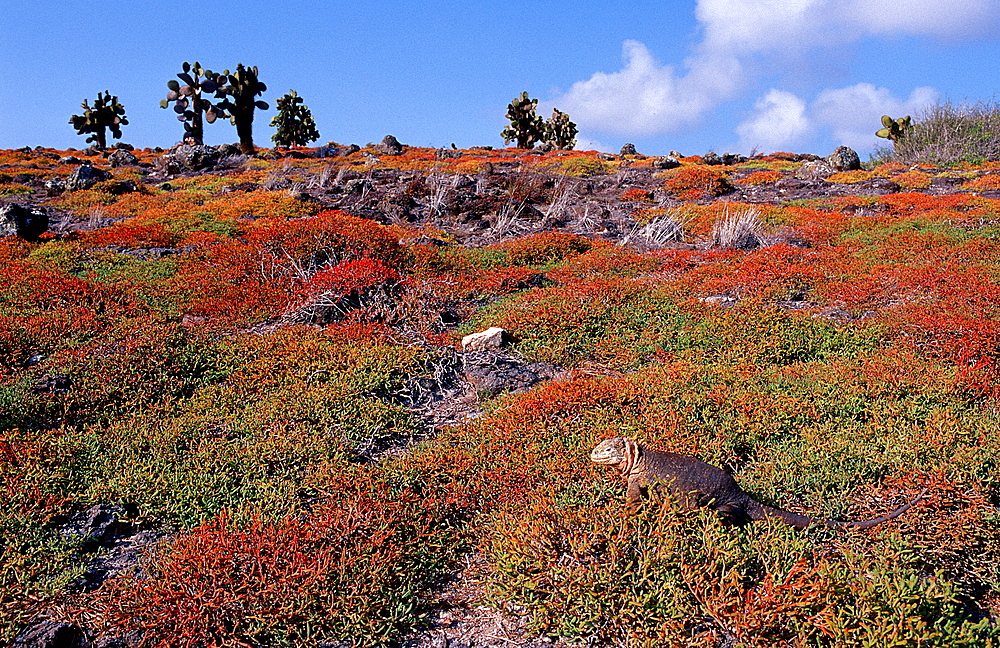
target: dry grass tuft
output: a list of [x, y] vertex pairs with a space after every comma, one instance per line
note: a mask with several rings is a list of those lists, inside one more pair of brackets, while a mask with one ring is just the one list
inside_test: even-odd
[[711, 247], [718, 248], [755, 249], [764, 244], [762, 223], [759, 210], [752, 208], [743, 209], [732, 213], [727, 208], [725, 214], [713, 225], [711, 240]]

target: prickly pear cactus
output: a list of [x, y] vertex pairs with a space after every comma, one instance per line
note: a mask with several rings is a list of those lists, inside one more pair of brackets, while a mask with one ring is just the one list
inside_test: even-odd
[[553, 109], [552, 117], [544, 124], [544, 141], [551, 144], [558, 149], [563, 150], [569, 150], [574, 148], [576, 144], [576, 136], [578, 131], [575, 123], [570, 120], [568, 114], [562, 112], [557, 109]]
[[182, 66], [182, 72], [177, 75], [183, 85], [172, 79], [167, 82], [168, 92], [166, 98], [160, 102], [160, 107], [165, 109], [174, 102], [173, 110], [178, 115], [177, 119], [184, 123], [185, 139], [192, 139], [198, 144], [203, 144], [203, 122], [214, 123], [217, 119], [229, 116], [221, 105], [213, 104], [208, 97], [213, 96], [217, 99], [223, 99], [226, 95], [223, 90], [228, 78], [228, 69], [219, 74], [203, 68], [197, 61], [192, 65], [185, 61]]
[[271, 138], [277, 146], [287, 147], [292, 146], [303, 146], [318, 139], [320, 135], [317, 129], [311, 112], [294, 90], [291, 91], [276, 101], [277, 115], [271, 120], [270, 125], [278, 130]]
[[889, 115], [883, 115], [881, 121], [883, 128], [875, 132], [876, 136], [888, 139], [894, 142], [894, 143], [900, 139], [904, 138], [908, 131], [912, 128], [911, 117], [908, 116], [894, 120]]
[[267, 86], [258, 80], [258, 67], [247, 68], [240, 62], [233, 74], [227, 74], [227, 83], [221, 90], [225, 95], [225, 99], [217, 105], [224, 110], [228, 110], [231, 116], [231, 121], [236, 127], [240, 142], [241, 152], [247, 155], [252, 155], [255, 149], [252, 137], [252, 127], [255, 109], [265, 110], [269, 108], [268, 103], [255, 99], [267, 90]]
[[515, 98], [509, 105], [506, 115], [511, 124], [500, 133], [506, 143], [516, 140], [518, 148], [530, 149], [537, 142], [544, 138], [544, 121], [536, 115], [535, 111], [538, 101], [530, 99], [527, 92], [523, 92], [519, 98]]
[[83, 115], [71, 115], [69, 122], [81, 135], [87, 133], [92, 134], [85, 140], [89, 143], [95, 143], [100, 150], [106, 149], [106, 130], [110, 129], [115, 139], [121, 139], [121, 125], [128, 125], [124, 107], [118, 101], [118, 96], [113, 96], [106, 90], [103, 94], [99, 92], [92, 108], [85, 99], [82, 104]]

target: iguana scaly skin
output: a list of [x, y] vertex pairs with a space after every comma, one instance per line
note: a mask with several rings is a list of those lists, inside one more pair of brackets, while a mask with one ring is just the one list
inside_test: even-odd
[[716, 510], [728, 522], [738, 524], [770, 518], [777, 518], [794, 528], [801, 529], [811, 525], [823, 525], [833, 527], [869, 528], [895, 518], [904, 513], [926, 494], [926, 489], [915, 498], [887, 515], [864, 521], [819, 520], [760, 504], [744, 492], [731, 475], [716, 467], [691, 457], [647, 448], [630, 439], [618, 437], [600, 442], [590, 454], [590, 459], [596, 463], [620, 468], [621, 474], [627, 484], [627, 500], [630, 508], [637, 508], [642, 498], [649, 496], [651, 488], [655, 493], [665, 488], [684, 508], [706, 507]]

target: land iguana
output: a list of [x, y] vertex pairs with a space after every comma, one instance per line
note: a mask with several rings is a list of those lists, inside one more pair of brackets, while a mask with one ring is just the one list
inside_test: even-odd
[[743, 524], [753, 520], [776, 518], [799, 530], [814, 524], [835, 527], [869, 528], [900, 516], [924, 496], [926, 489], [909, 502], [888, 514], [871, 520], [855, 521], [820, 520], [763, 505], [753, 499], [741, 489], [733, 477], [721, 469], [691, 457], [647, 448], [628, 438], [617, 437], [601, 441], [590, 454], [591, 460], [596, 463], [620, 468], [622, 476], [627, 483], [627, 500], [631, 510], [637, 508], [642, 498], [665, 488], [681, 506], [691, 508], [707, 506], [718, 512], [727, 523]]

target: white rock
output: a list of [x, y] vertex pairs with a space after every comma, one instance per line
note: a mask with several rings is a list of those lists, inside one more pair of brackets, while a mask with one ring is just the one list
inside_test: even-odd
[[492, 327], [487, 330], [465, 336], [462, 340], [462, 345], [463, 351], [474, 352], [492, 350], [496, 350], [506, 346], [508, 336], [504, 329], [497, 327]]

